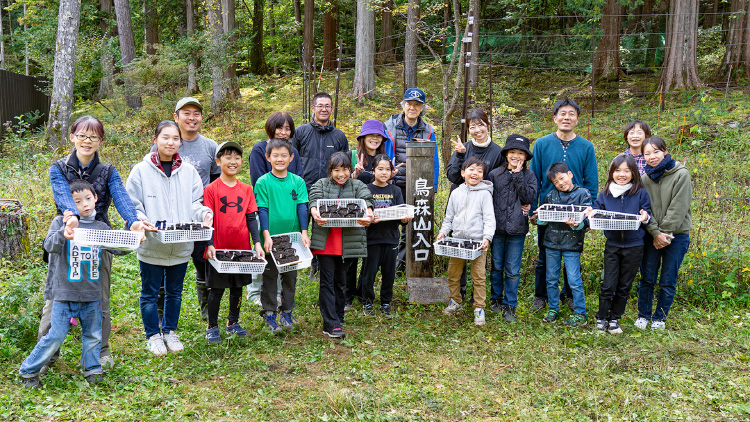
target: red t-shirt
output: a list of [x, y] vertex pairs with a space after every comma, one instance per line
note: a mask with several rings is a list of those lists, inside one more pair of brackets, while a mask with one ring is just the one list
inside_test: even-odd
[[233, 186], [228, 186], [219, 177], [205, 188], [203, 201], [204, 205], [212, 210], [214, 215], [214, 227], [213, 244], [216, 249], [228, 249], [247, 250], [251, 249], [250, 237], [246, 221], [246, 215], [257, 211], [256, 200], [251, 186], [239, 181]]

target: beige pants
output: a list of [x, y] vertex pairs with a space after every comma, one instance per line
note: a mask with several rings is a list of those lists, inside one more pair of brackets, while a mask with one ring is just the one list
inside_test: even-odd
[[[471, 261], [471, 267], [470, 272], [473, 283], [474, 308], [485, 309], [486, 291], [486, 260], [487, 252], [485, 251], [478, 257]], [[462, 301], [460, 291], [460, 277], [468, 260], [450, 257], [449, 261], [448, 270], [448, 277], [450, 293], [450, 298], [461, 305]]]

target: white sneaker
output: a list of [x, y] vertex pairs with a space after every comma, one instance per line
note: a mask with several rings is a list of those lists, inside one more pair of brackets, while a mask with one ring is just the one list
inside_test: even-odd
[[173, 330], [168, 333], [163, 335], [164, 341], [168, 350], [174, 353], [180, 352], [184, 350], [183, 344], [179, 341], [178, 336]]
[[154, 355], [159, 356], [164, 356], [168, 354], [167, 349], [164, 342], [162, 334], [158, 333], [160, 334], [155, 334], [148, 339], [148, 348]]
[[452, 315], [460, 311], [462, 307], [461, 304], [459, 304], [452, 299], [451, 298], [448, 305], [442, 312], [442, 313], [448, 315]]
[[649, 321], [645, 318], [641, 317], [636, 320], [634, 325], [639, 329], [646, 329]]
[[479, 308], [475, 308], [474, 311], [474, 324], [477, 326], [481, 326], [485, 325], [485, 313], [484, 309]]
[[663, 321], [653, 321], [651, 327], [652, 330], [664, 330], [665, 328], [665, 322]]
[[100, 357], [100, 363], [101, 367], [105, 370], [108, 370], [114, 368], [115, 364], [115, 362], [111, 355], [106, 355], [108, 356], [104, 356]]

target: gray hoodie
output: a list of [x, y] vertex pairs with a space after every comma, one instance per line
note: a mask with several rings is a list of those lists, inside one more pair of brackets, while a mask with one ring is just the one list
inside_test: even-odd
[[440, 233], [448, 237], [451, 232], [453, 237], [478, 241], [485, 239], [492, 240], [496, 227], [492, 198], [493, 183], [483, 179], [477, 186], [471, 187], [464, 183], [458, 186], [450, 195], [444, 219]]
[[[178, 166], [173, 166], [170, 178], [151, 160], [154, 153], [148, 153], [141, 162], [135, 165], [127, 179], [126, 189], [134, 204], [139, 218], [150, 223], [165, 220], [169, 223], [186, 222], [202, 222], [206, 214], [212, 214], [210, 209], [202, 205], [203, 193], [202, 179], [194, 167], [184, 161]], [[155, 233], [146, 232], [146, 239], [136, 251], [139, 260], [152, 265], [173, 266], [187, 262], [193, 250], [193, 242], [164, 244], [159, 242]]]

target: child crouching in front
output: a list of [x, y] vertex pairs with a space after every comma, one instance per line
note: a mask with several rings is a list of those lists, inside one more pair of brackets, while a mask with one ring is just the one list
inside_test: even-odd
[[[564, 222], [547, 222], [539, 220], [537, 224], [548, 225], [544, 237], [544, 245], [546, 249], [546, 260], [547, 268], [546, 277], [549, 306], [548, 313], [543, 320], [551, 323], [557, 320], [559, 312], [559, 285], [560, 271], [563, 260], [568, 278], [568, 282], [573, 294], [574, 315], [564, 323], [572, 328], [585, 325], [587, 316], [584, 290], [580, 270], [580, 255], [583, 250], [585, 231], [587, 223], [585, 219], [578, 224], [571, 218]], [[573, 175], [566, 163], [558, 162], [551, 165], [546, 174], [547, 179], [556, 187], [545, 196], [544, 204], [554, 204], [591, 206], [591, 197], [589, 191], [573, 183]]]
[[[443, 223], [436, 241], [442, 240], [452, 232], [452, 237], [477, 241], [481, 241], [482, 252], [478, 257], [471, 261], [471, 275], [474, 286], [474, 324], [480, 326], [485, 324], [486, 274], [486, 253], [495, 232], [496, 226], [492, 200], [492, 183], [483, 179], [487, 164], [479, 157], [470, 157], [462, 164], [461, 175], [464, 179], [464, 183], [458, 186], [450, 195]], [[448, 274], [450, 293], [450, 300], [443, 313], [449, 315], [457, 313], [461, 310], [460, 278], [467, 260], [459, 258], [451, 257], [448, 266]]]

